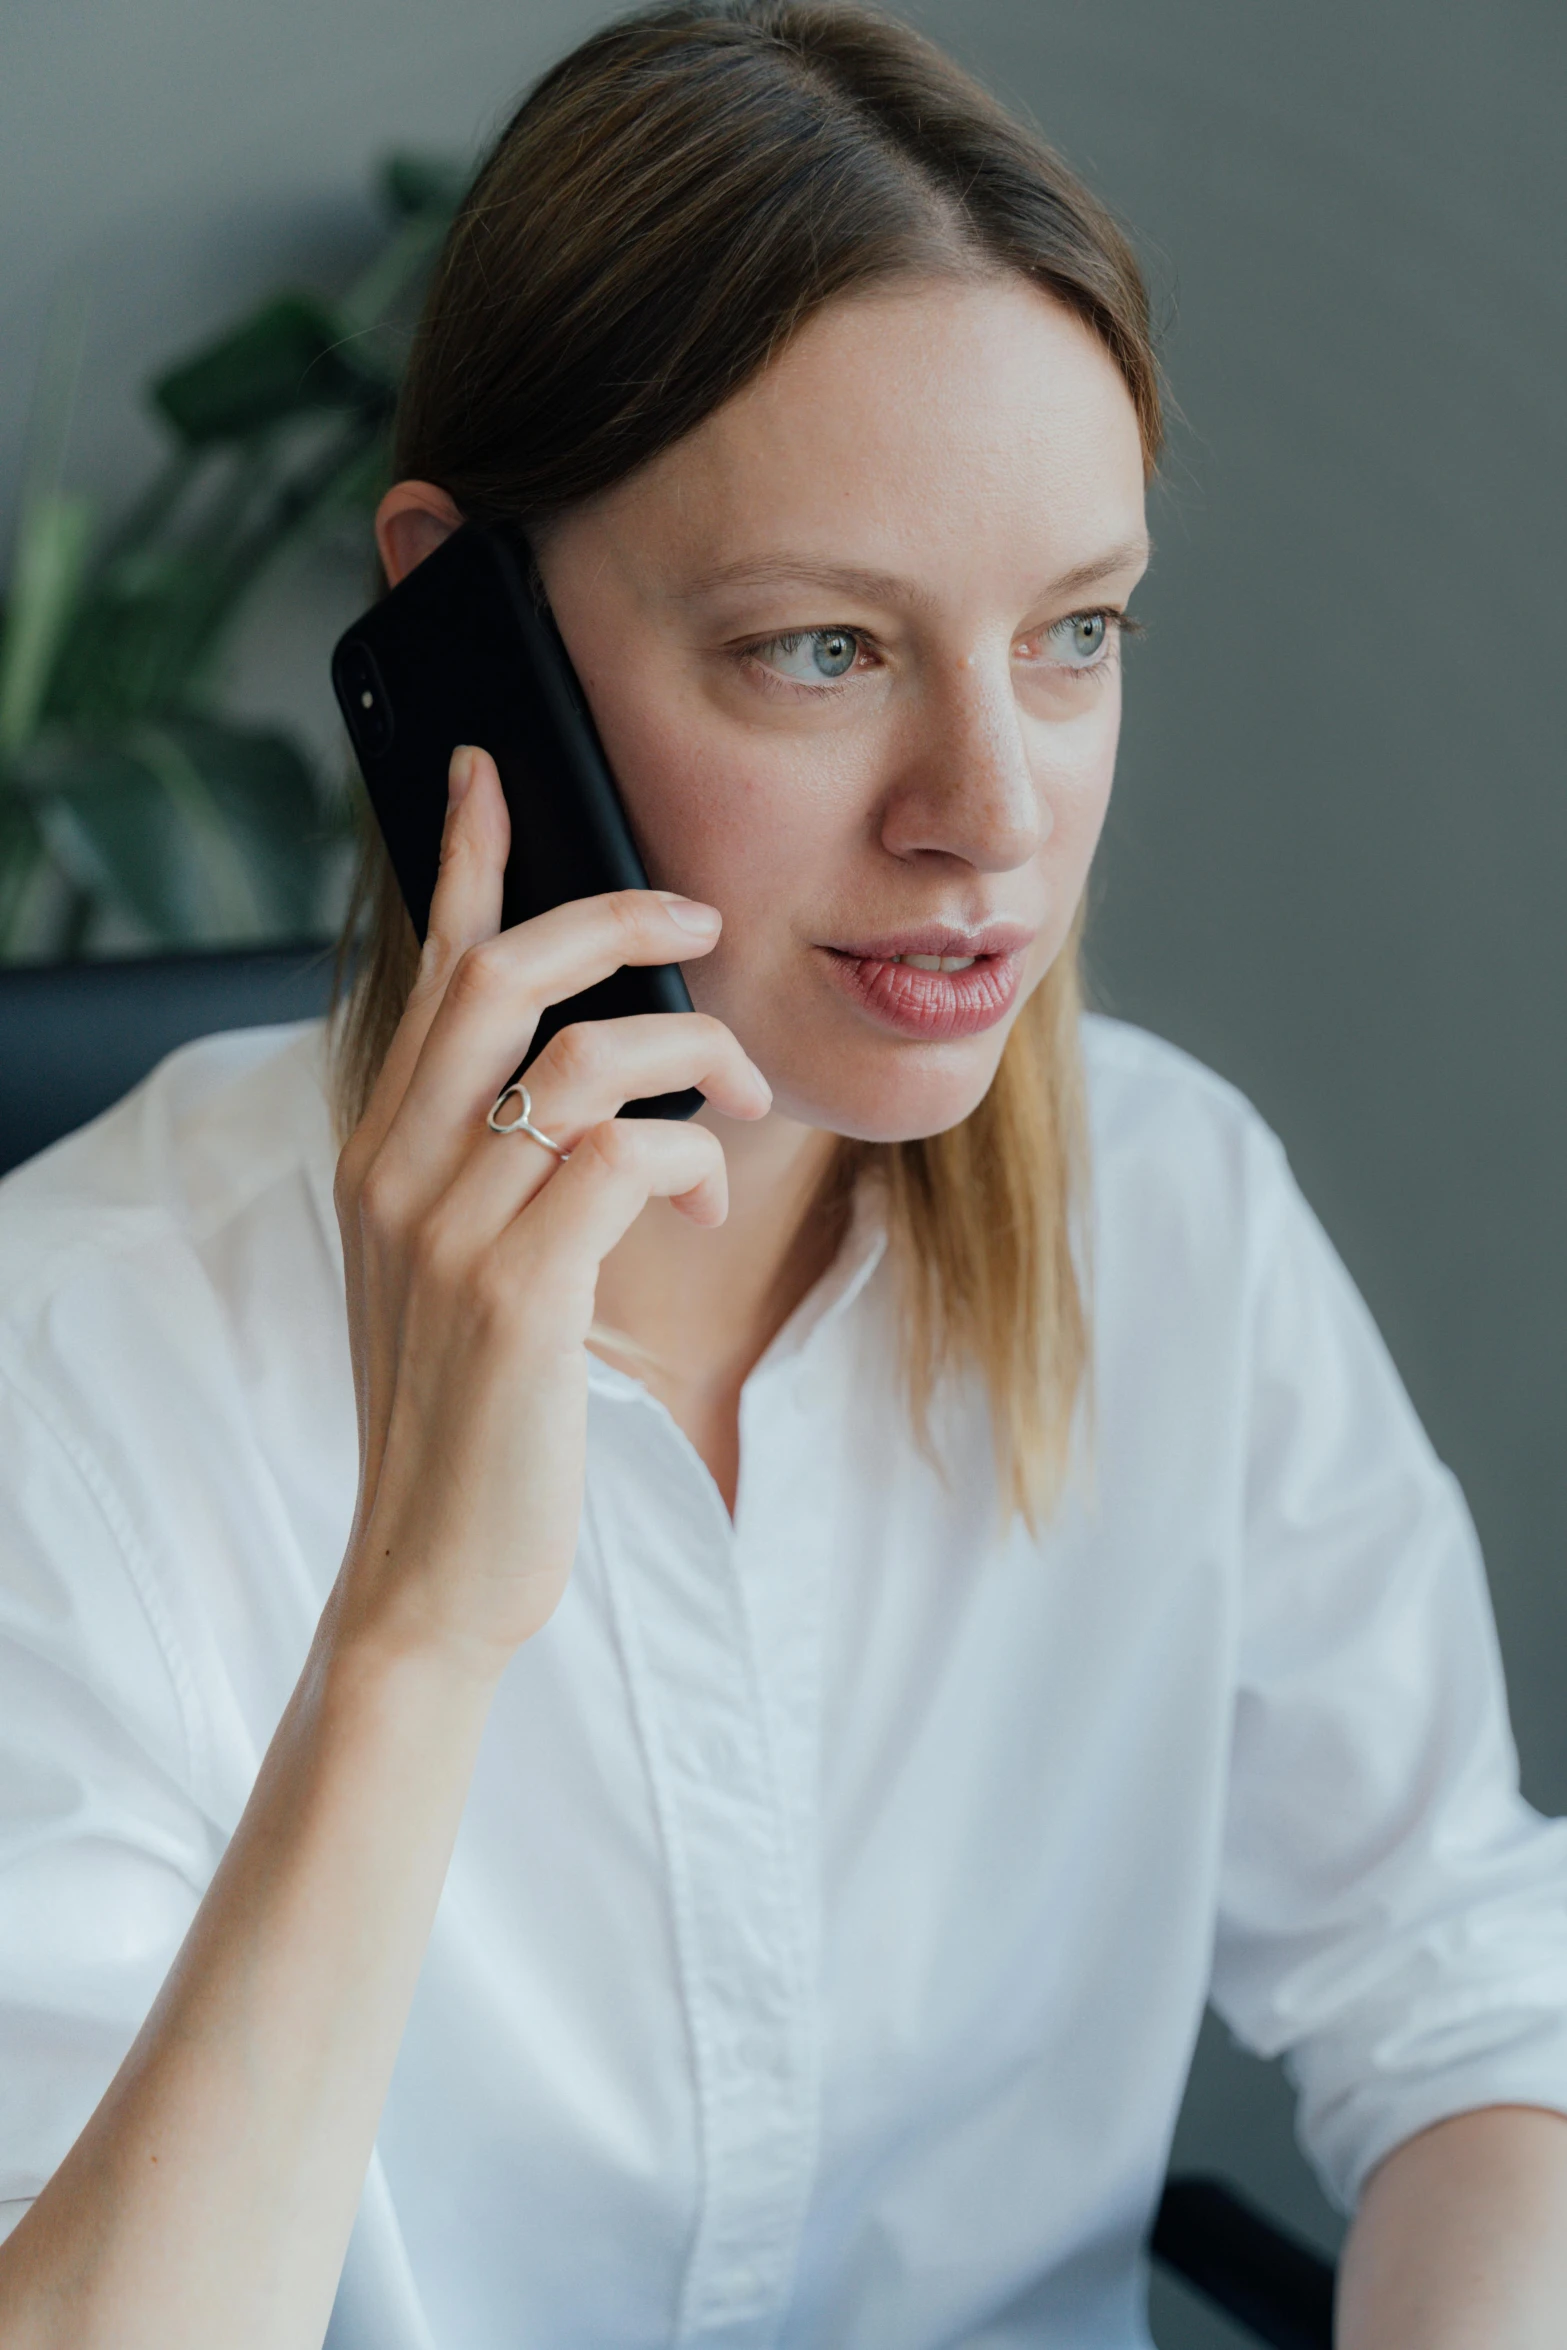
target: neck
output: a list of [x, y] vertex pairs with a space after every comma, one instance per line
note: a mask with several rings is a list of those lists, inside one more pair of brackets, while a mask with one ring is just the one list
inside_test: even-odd
[[666, 1201], [653, 1201], [601, 1265], [596, 1318], [631, 1339], [650, 1360], [635, 1367], [682, 1423], [703, 1397], [734, 1396], [771, 1339], [829, 1263], [840, 1234], [809, 1213], [836, 1148], [836, 1137], [773, 1114], [753, 1126], [702, 1113], [722, 1135], [729, 1178], [729, 1218], [717, 1229], [697, 1229]]

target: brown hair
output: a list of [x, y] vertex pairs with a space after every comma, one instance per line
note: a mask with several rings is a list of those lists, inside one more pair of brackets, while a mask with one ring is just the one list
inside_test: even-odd
[[[928, 41], [869, 9], [814, 0], [693, 0], [623, 18], [586, 41], [543, 77], [501, 135], [460, 210], [437, 269], [398, 412], [397, 473], [440, 484], [467, 518], [508, 521], [530, 534], [633, 473], [708, 417], [830, 300], [898, 278], [1016, 272], [1045, 288], [1092, 326], [1120, 367], [1136, 409], [1149, 468], [1160, 446], [1160, 401], [1143, 281], [1125, 237], [1057, 156]], [[862, 1179], [882, 1183], [905, 1295], [908, 1396], [922, 1441], [940, 1378], [960, 1363], [978, 1367], [989, 1393], [1002, 1495], [1033, 1519], [1059, 1491], [1089, 1352], [1077, 1218], [1086, 1172], [1076, 932], [1017, 1020], [986, 1098], [951, 1132], [898, 1145], [841, 1144], [829, 1191], [839, 1205]], [[349, 1125], [360, 1112], [412, 981], [416, 945], [379, 843], [370, 842], [360, 888], [370, 924], [338, 1041], [338, 1109]]]

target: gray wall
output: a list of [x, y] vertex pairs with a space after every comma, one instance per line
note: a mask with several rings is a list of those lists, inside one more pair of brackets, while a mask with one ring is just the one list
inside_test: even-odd
[[[1567, 20], [1558, 0], [1126, 0], [1090, 11], [1048, 0], [946, 0], [920, 17], [1035, 115], [1139, 231], [1168, 311], [1167, 362], [1183, 414], [1156, 518], [1160, 552], [1141, 607], [1151, 634], [1135, 655], [1122, 781], [1103, 860], [1094, 959], [1109, 1005], [1181, 1041], [1243, 1085], [1274, 1123], [1386, 1331], [1439, 1447], [1464, 1480], [1488, 1550], [1528, 1788], [1545, 1807], [1567, 1809], [1564, 1378], [1567, 1266], [1557, 1212], [1564, 1134], [1561, 888], [1567, 865], [1559, 551], [1567, 535], [1558, 437], [1567, 325], [1561, 268]], [[130, 389], [150, 367], [283, 273], [339, 277], [367, 243], [366, 165], [390, 141], [468, 147], [532, 70], [600, 10], [492, 0], [9, 0], [0, 50], [0, 506], [13, 495], [31, 359], [60, 288], [91, 286], [90, 338], [74, 448], [79, 479], [117, 499], [150, 457]], [[1334, 2228], [1289, 2144], [1287, 2107], [1273, 2075], [1205, 2041], [1178, 2151], [1232, 2171], [1328, 2241]], [[324, 726], [319, 653], [351, 580], [283, 582], [258, 617], [234, 689], [250, 706], [285, 703]], [[1169, 2346], [1239, 2340], [1163, 2292], [1156, 2321]]]

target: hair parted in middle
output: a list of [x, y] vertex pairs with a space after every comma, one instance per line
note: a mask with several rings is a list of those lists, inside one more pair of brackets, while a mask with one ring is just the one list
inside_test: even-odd
[[[556, 519], [621, 483], [712, 415], [828, 304], [901, 281], [1020, 275], [1068, 307], [1100, 338], [1124, 377], [1150, 473], [1161, 445], [1160, 391], [1143, 280], [1125, 235], [1055, 153], [931, 43], [878, 11], [824, 0], [687, 0], [620, 19], [582, 43], [542, 78], [501, 133], [457, 215], [435, 273], [399, 405], [396, 472], [441, 486], [467, 519], [511, 524], [539, 546]], [[818, 1213], [841, 1215], [862, 1182], [880, 1183], [904, 1296], [907, 1391], [917, 1433], [928, 1443], [936, 1389], [949, 1370], [976, 1369], [988, 1392], [1003, 1502], [1036, 1521], [1059, 1494], [1090, 1354], [1081, 1205], [1088, 1169], [1080, 1049], [1079, 919], [1071, 938], [1017, 1019], [985, 1099], [949, 1132], [900, 1144], [841, 1143]], [[360, 1114], [411, 985], [418, 949], [379, 840], [368, 839], [353, 921], [368, 924], [337, 1036], [337, 1109], [345, 1126]]]

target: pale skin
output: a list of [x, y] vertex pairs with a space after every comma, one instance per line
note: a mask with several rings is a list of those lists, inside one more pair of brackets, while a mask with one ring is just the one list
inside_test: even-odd
[[[505, 1662], [549, 1621], [571, 1569], [583, 1472], [585, 1339], [595, 1315], [647, 1350], [653, 1382], [733, 1506], [739, 1388], [784, 1314], [820, 1271], [826, 1243], [800, 1220], [837, 1133], [886, 1139], [941, 1130], [984, 1094], [1011, 1023], [938, 1042], [891, 1035], [844, 995], [827, 959], [844, 940], [925, 922], [1010, 922], [1028, 934], [1022, 1002], [1067, 937], [1109, 794], [1120, 706], [1115, 622], [1146, 560], [1141, 450], [1123, 381], [1092, 334], [1031, 286], [1007, 279], [901, 286], [820, 314], [762, 377], [642, 474], [561, 523], [539, 550], [545, 583], [661, 891], [583, 903], [497, 936], [507, 817], [483, 752], [458, 755], [430, 946], [372, 1105], [338, 1172], [362, 1447], [361, 1498], [338, 1582], [245, 1814], [148, 2023], [78, 2143], [0, 2255], [0, 2341], [15, 2350], [313, 2350], [320, 2341], [491, 1696]], [[1344, 2262], [1340, 2338], [1349, 2350], [1552, 2350], [1567, 2339], [1567, 2122], [1536, 2110], [1495, 2108], [1446, 2121], [1392, 2153], [1370, 2181]], [[625, 960], [684, 964], [697, 1012], [562, 1034], [530, 1072], [536, 1120], [572, 1157], [490, 1135], [482, 1120], [541, 1011]], [[382, 508], [380, 544], [395, 579], [458, 519], [439, 489], [408, 482]], [[621, 1100], [697, 1084], [709, 1105], [688, 1127], [613, 1119]]]

